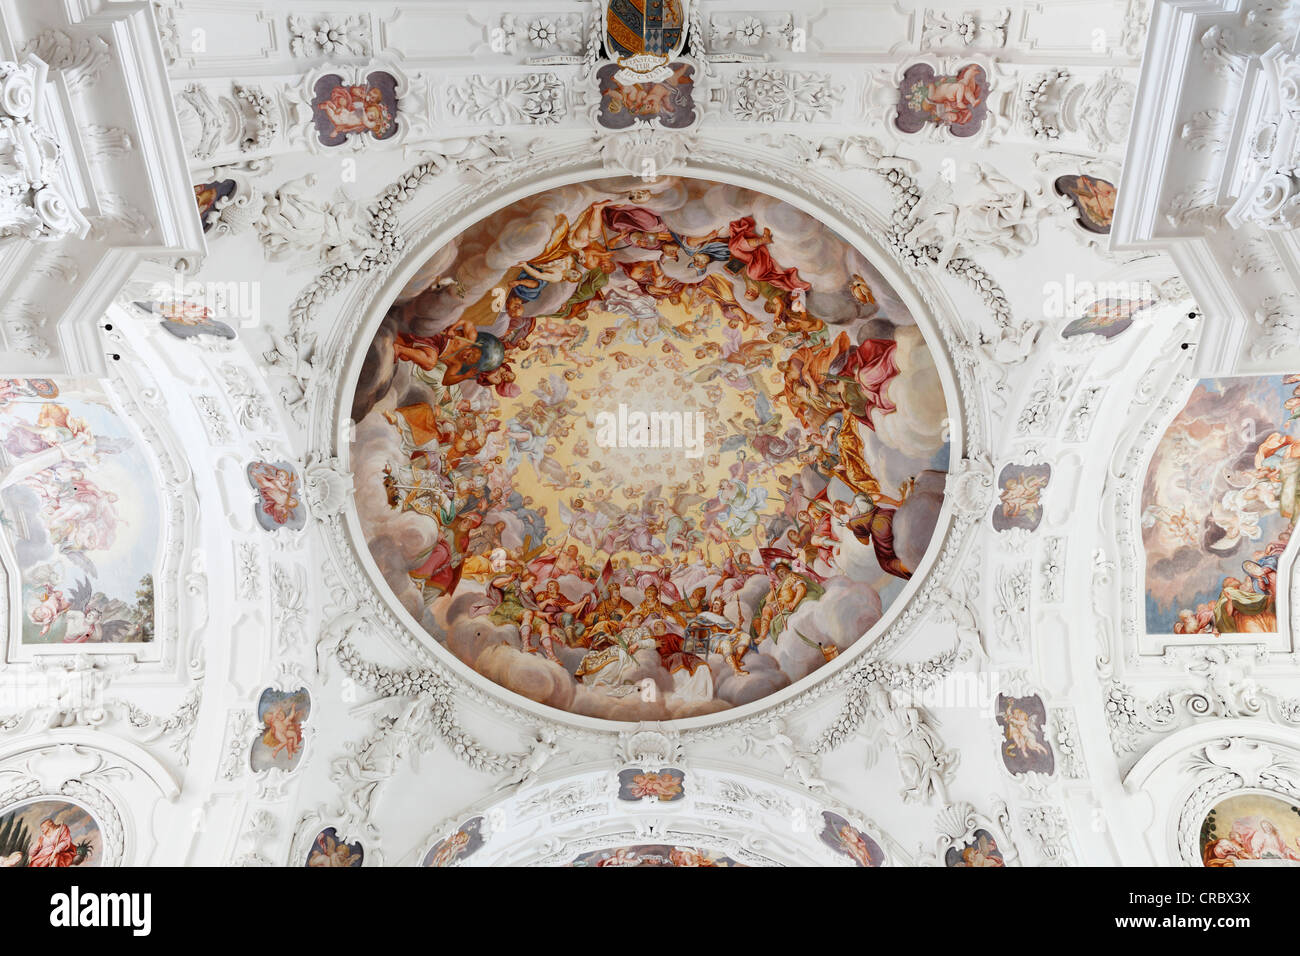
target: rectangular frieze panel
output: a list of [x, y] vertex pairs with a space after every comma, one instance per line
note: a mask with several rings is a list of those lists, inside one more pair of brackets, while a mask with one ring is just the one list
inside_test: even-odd
[[502, 11], [470, 10], [467, 5], [455, 7], [429, 7], [421, 5], [408, 7], [380, 19], [376, 41], [381, 49], [407, 61], [459, 59], [464, 60], [487, 49], [488, 35], [486, 24], [499, 27]]
[[1136, 35], [1129, 22], [1129, 3], [1125, 0], [1115, 0], [1107, 5], [1093, 0], [1038, 0], [1026, 4], [1020, 32], [1015, 44], [1028, 53], [1055, 54], [1068, 54], [1072, 57], [1096, 57], [1112, 61], [1126, 54], [1136, 56], [1141, 50], [1128, 48]]
[[282, 42], [287, 26], [259, 0], [185, 0], [174, 9], [175, 39], [179, 66], [182, 71], [205, 72], [224, 72], [237, 68], [252, 73], [266, 72], [268, 60], [289, 56], [287, 44]]
[[808, 18], [808, 48], [811, 53], [862, 55], [880, 55], [890, 53], [899, 46], [899, 38], [909, 38], [904, 45], [914, 45], [912, 38], [917, 35], [920, 11], [903, 9], [899, 3], [864, 3], [851, 0], [832, 0], [826, 3], [822, 12]]

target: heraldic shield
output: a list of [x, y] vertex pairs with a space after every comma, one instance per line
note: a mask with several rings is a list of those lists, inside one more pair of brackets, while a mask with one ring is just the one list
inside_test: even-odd
[[616, 59], [622, 69], [619, 82], [653, 82], [668, 76], [667, 63], [680, 54], [685, 44], [690, 0], [606, 0], [606, 45], [610, 55]]

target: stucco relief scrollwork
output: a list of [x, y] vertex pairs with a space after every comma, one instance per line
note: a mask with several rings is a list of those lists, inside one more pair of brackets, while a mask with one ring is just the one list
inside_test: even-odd
[[471, 124], [548, 126], [561, 122], [569, 112], [568, 88], [555, 73], [540, 72], [523, 76], [493, 76], [474, 74], [448, 86], [445, 92], [446, 108], [451, 117]]
[[529, 53], [528, 62], [544, 59], [548, 62], [556, 62], [559, 57], [578, 57], [583, 53], [587, 30], [584, 15], [575, 13], [526, 15], [504, 14], [497, 25], [489, 30], [489, 45], [493, 52], [516, 55]]
[[64, 74], [70, 91], [77, 92], [85, 89], [95, 83], [112, 58], [112, 49], [109, 43], [97, 34], [87, 32], [75, 36], [59, 29], [48, 29], [26, 42], [20, 52], [25, 56], [34, 55], [50, 67]]
[[748, 68], [737, 73], [728, 92], [733, 117], [739, 121], [757, 123], [794, 122], [805, 123], [829, 120], [844, 97], [844, 88], [834, 82], [830, 74], [783, 70], [772, 68]]
[[1254, 648], [1209, 646], [1181, 649], [1175, 659], [1181, 660], [1192, 682], [1163, 690], [1150, 699], [1139, 698], [1133, 687], [1112, 679], [1107, 691], [1106, 716], [1115, 753], [1120, 756], [1135, 752], [1149, 738], [1213, 720], [1252, 718], [1293, 727], [1300, 723], [1300, 716], [1295, 701], [1259, 684], [1254, 674]]
[[46, 97], [46, 64], [30, 55], [23, 63], [0, 62], [0, 148], [6, 159], [0, 178], [0, 242], [11, 239], [48, 241], [85, 234], [89, 225], [62, 184], [63, 149], [55, 133], [48, 125], [48, 110], [39, 106]]
[[931, 255], [940, 267], [946, 267], [956, 257], [968, 258], [978, 252], [995, 250], [1008, 257], [1021, 254], [1038, 240], [1038, 222], [1046, 212], [1033, 201], [1028, 191], [986, 165], [976, 162], [958, 173], [951, 183], [942, 182], [929, 190], [915, 208], [907, 242]]

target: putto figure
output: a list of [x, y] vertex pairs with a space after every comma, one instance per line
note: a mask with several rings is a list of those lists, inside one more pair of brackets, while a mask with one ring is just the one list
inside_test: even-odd
[[397, 115], [396, 80], [390, 73], [379, 71], [369, 74], [364, 84], [347, 84], [337, 73], [322, 77], [316, 82], [312, 104], [314, 122], [320, 142], [327, 147], [340, 145], [353, 135], [367, 135], [376, 140], [389, 139], [397, 133]]
[[259, 524], [266, 530], [275, 530], [282, 527], [296, 530], [305, 523], [305, 516], [298, 488], [298, 474], [293, 466], [285, 462], [252, 462], [247, 469], [248, 480], [258, 494], [255, 512]]
[[984, 69], [976, 64], [968, 64], [952, 75], [936, 75], [932, 67], [924, 63], [914, 65], [905, 72], [900, 87], [900, 95], [895, 123], [902, 132], [914, 133], [929, 125], [946, 127], [954, 136], [969, 137], [978, 132], [987, 114], [988, 81]]

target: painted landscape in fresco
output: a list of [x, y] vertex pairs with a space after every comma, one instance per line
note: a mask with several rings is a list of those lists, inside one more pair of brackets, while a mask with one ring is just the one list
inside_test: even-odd
[[1148, 468], [1143, 492], [1142, 530], [1146, 556], [1146, 620], [1149, 633], [1170, 634], [1271, 633], [1277, 631], [1276, 582], [1279, 563], [1289, 541], [1300, 499], [1300, 446], [1294, 425], [1300, 414], [1300, 375], [1202, 380], [1163, 436]]
[[696, 180], [662, 179], [652, 186], [618, 179], [565, 187], [521, 201], [472, 227], [434, 256], [390, 310], [372, 343], [355, 391], [353, 464], [358, 512], [370, 552], [397, 598], [425, 629], [476, 672], [532, 700], [578, 714], [629, 720], [678, 718], [715, 712], [763, 698], [822, 667], [866, 633], [902, 591], [928, 549], [940, 508], [948, 458], [943, 391], [934, 361], [912, 316], [867, 260], [817, 220], [777, 200], [738, 188]]
[[99, 825], [85, 809], [74, 803], [56, 799], [42, 799], [17, 806], [0, 813], [0, 867], [49, 867], [98, 866], [102, 860], [103, 846]]
[[1300, 865], [1300, 808], [1281, 799], [1264, 794], [1241, 794], [1222, 801], [1209, 812], [1202, 824], [1200, 845], [1203, 864], [1208, 867], [1231, 867], [1256, 865], [1291, 866]]
[[48, 379], [0, 379], [0, 518], [17, 562], [21, 581], [22, 641], [26, 644], [95, 644], [151, 641], [154, 629], [153, 576], [160, 539], [159, 504], [148, 460], [97, 384], [90, 382], [58, 382]]

